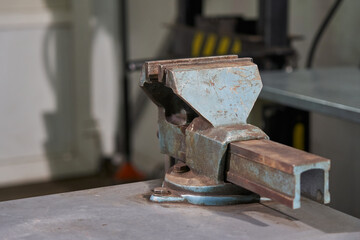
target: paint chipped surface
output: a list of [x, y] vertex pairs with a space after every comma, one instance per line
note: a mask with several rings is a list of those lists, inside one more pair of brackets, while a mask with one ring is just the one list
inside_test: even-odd
[[179, 96], [215, 127], [222, 126], [245, 123], [248, 116], [261, 90], [262, 86], [261, 79], [256, 64], [245, 66], [238, 66], [211, 68], [206, 69], [202, 68], [198, 69], [193, 67], [189, 68], [174, 69], [169, 72], [167, 81], [167, 85], [173, 89], [175, 94]]

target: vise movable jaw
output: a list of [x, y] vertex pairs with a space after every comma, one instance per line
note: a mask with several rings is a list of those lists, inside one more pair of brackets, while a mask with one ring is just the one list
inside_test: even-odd
[[146, 93], [159, 108], [158, 123], [159, 127], [158, 134], [161, 153], [166, 154], [173, 165], [167, 170], [162, 187], [155, 189], [150, 199], [156, 202], [186, 202], [204, 205], [222, 205], [256, 201], [259, 200], [259, 196], [242, 187], [254, 190], [247, 185], [227, 183], [226, 175], [229, 170], [229, 144], [235, 142], [268, 139], [268, 137], [263, 131], [256, 127], [246, 123], [249, 114], [262, 88], [262, 84], [257, 65], [249, 58], [239, 58], [235, 55], [211, 57], [146, 62], [143, 67], [140, 81], [140, 85]]

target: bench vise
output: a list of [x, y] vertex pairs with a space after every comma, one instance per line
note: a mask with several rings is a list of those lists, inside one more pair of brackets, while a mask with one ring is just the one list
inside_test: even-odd
[[154, 103], [158, 106], [158, 135], [161, 153], [166, 154], [169, 167], [166, 172], [162, 187], [155, 188], [150, 198], [153, 202], [186, 202], [202, 205], [224, 205], [259, 201], [261, 195], [280, 202], [292, 208], [300, 208], [300, 194], [322, 203], [328, 203], [330, 199], [328, 179], [330, 166], [330, 160], [274, 142], [259, 128], [245, 122], [262, 88], [261, 78], [256, 64], [249, 58], [239, 58], [235, 55], [224, 56], [154, 61], [146, 62], [143, 67], [140, 82], [140, 86]]

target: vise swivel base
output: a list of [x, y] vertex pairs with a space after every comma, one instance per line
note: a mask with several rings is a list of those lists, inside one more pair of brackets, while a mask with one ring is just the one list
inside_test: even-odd
[[322, 203], [328, 203], [330, 199], [328, 180], [330, 165], [330, 160], [270, 141], [267, 135], [260, 129], [245, 122], [262, 88], [261, 78], [256, 64], [249, 58], [239, 58], [235, 55], [224, 56], [170, 60], [146, 62], [143, 67], [140, 82], [140, 86], [158, 107], [158, 134], [161, 152], [167, 155], [169, 168], [166, 172], [162, 187], [155, 188], [150, 200], [156, 202], [185, 202], [202, 205], [224, 205], [259, 201], [261, 195], [278, 201], [292, 208], [300, 208], [300, 194]]

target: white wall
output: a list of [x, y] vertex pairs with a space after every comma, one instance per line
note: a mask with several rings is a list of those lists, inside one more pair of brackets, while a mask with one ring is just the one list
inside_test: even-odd
[[89, 78], [81, 79], [84, 74], [78, 56], [78, 49], [75, 44], [78, 28], [85, 29], [77, 24], [72, 24], [75, 17], [79, 21], [82, 10], [74, 13], [70, 10], [71, 5], [69, 1], [60, 2], [35, 0], [23, 1], [15, 1], [1, 0], [0, 6], [0, 120], [0, 185], [10, 185], [44, 180], [72, 175], [80, 175], [95, 171], [98, 164], [97, 132], [88, 102], [87, 95]]
[[[117, 0], [101, 1], [91, 0], [71, 1], [50, 1], [38, 0], [20, 1], [0, 0], [0, 75], [0, 112], [1, 116], [0, 129], [2, 133], [0, 137], [0, 186], [38, 181], [70, 175], [89, 173], [95, 170], [98, 163], [94, 162], [94, 158], [99, 159], [89, 146], [100, 147], [104, 155], [114, 155], [114, 140], [117, 127], [119, 74], [121, 64], [119, 60], [118, 39]], [[161, 49], [162, 42], [168, 32], [164, 24], [173, 22], [176, 8], [175, 1], [133, 1], [129, 2], [129, 41], [131, 58], [144, 58], [156, 56]], [[162, 158], [158, 151], [158, 145], [156, 137], [156, 108], [149, 104], [146, 116], [135, 131], [138, 138], [134, 139], [135, 161], [139, 169], [148, 173], [153, 171]], [[131, 78], [132, 96], [136, 95], [139, 91], [137, 82], [139, 77], [136, 72]], [[87, 98], [89, 90], [91, 99]], [[148, 156], [147, 151], [154, 153]]]
[[[354, 0], [344, 0], [341, 4], [324, 33], [322, 38], [318, 45], [318, 48], [313, 62], [315, 67], [350, 66], [359, 66], [360, 62], [360, 45], [359, 43], [360, 33], [357, 29], [360, 18], [358, 11], [360, 7], [360, 1]], [[315, 1], [309, 0], [291, 0], [289, 6], [289, 34], [300, 35], [305, 39], [295, 42], [294, 46], [299, 53], [299, 67], [304, 67], [307, 55], [310, 45], [315, 33], [319, 27], [327, 13], [329, 9], [335, 1], [325, 0], [319, 0]]]
[[[69, 155], [71, 143], [70, 107], [71, 103], [64, 98], [66, 91], [69, 91], [69, 83], [72, 70], [70, 51], [71, 41], [71, 31], [66, 25], [65, 17], [60, 21], [55, 23], [59, 24], [57, 28], [50, 28], [48, 23], [54, 23], [45, 5], [40, 1], [33, 1], [33, 6], [29, 8], [28, 2], [21, 4], [13, 4], [9, 1], [1, 1], [0, 8], [0, 118], [0, 134], [0, 185], [5, 184], [19, 182], [29, 179], [36, 180], [46, 179], [50, 177], [52, 164], [47, 161], [50, 152], [54, 158], [61, 159]], [[65, 12], [66, 6], [59, 6], [62, 12]], [[55, 45], [59, 48], [60, 52], [54, 52]], [[49, 139], [50, 135], [57, 138], [56, 144], [53, 138]], [[55, 120], [53, 117], [55, 112], [59, 111]], [[59, 84], [62, 80], [66, 84]], [[63, 16], [70, 17], [64, 13]]]
[[98, 123], [98, 127], [101, 135], [101, 145], [103, 153], [111, 156], [114, 152], [114, 143], [117, 120], [118, 102], [119, 74], [121, 66], [118, 57], [119, 53], [118, 46], [118, 30], [117, 1], [113, 0], [107, 0], [105, 5], [103, 1], [92, 0], [92, 14], [93, 32], [91, 61], [91, 65], [90, 69], [92, 78], [92, 99], [94, 115]]

